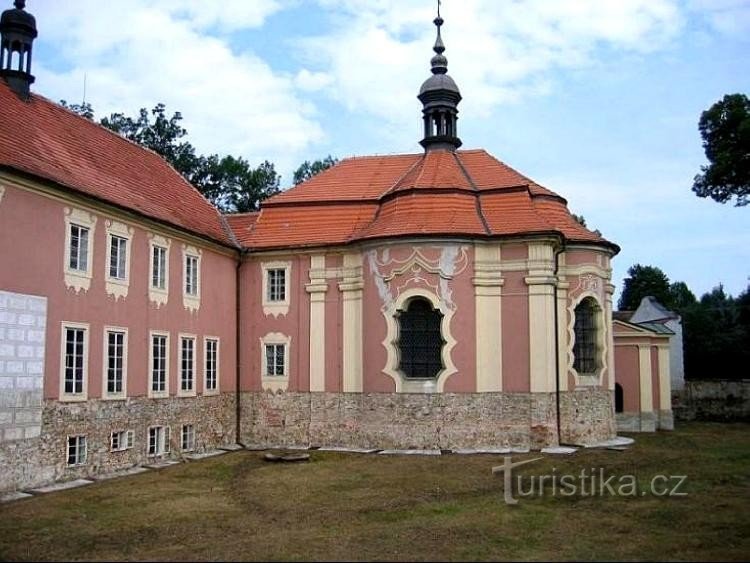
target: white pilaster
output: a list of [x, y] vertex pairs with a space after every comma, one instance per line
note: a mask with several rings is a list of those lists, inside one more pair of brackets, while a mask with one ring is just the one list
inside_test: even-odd
[[653, 413], [652, 375], [651, 362], [651, 354], [650, 345], [638, 345], [639, 355], [640, 391], [640, 409], [641, 413]]
[[364, 283], [362, 275], [362, 268], [363, 258], [360, 252], [345, 254], [343, 258], [343, 281], [339, 283], [339, 288], [342, 293], [343, 307], [343, 392], [361, 392], [363, 388], [363, 376], [362, 353], [363, 342], [362, 325], [362, 298]]
[[552, 392], [556, 391], [555, 374], [555, 292], [556, 278], [554, 274], [554, 257], [553, 248], [550, 243], [529, 243], [529, 275], [524, 279], [528, 286], [529, 312], [530, 372], [530, 392]]
[[309, 362], [310, 370], [309, 375], [310, 379], [309, 384], [311, 392], [325, 392], [325, 299], [328, 285], [325, 281], [325, 255], [312, 255], [309, 275], [310, 281], [306, 286], [306, 290], [310, 296], [310, 308], [309, 331], [310, 339]]
[[670, 350], [669, 346], [658, 346], [659, 390], [659, 409], [663, 411], [667, 411], [671, 410], [671, 390], [670, 367]]
[[499, 244], [475, 244], [475, 274], [473, 280], [475, 291], [476, 333], [476, 367], [477, 373], [476, 392], [502, 392], [502, 339], [501, 294], [503, 282], [501, 275], [501, 249]]

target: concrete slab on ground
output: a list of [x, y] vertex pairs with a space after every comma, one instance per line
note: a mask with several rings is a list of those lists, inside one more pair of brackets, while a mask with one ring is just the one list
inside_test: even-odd
[[223, 450], [229, 452], [236, 451], [244, 449], [242, 445], [238, 444], [229, 444], [227, 445], [221, 446], [217, 449]]
[[384, 455], [441, 455], [441, 450], [427, 450], [407, 449], [403, 450], [395, 449], [388, 449], [382, 450], [377, 453]]
[[338, 452], [349, 453], [356, 453], [367, 454], [376, 453], [382, 450], [377, 449], [357, 448], [342, 447], [336, 446], [326, 446], [324, 447], [319, 447], [318, 451]]
[[479, 448], [477, 449], [456, 449], [452, 450], [452, 453], [462, 455], [487, 454], [492, 454], [499, 455], [512, 453], [510, 448]]
[[161, 469], [181, 463], [179, 461], [171, 460], [165, 460], [158, 462], [144, 465], [145, 468], [150, 469]]
[[28, 490], [34, 494], [43, 494], [65, 490], [76, 488], [92, 484], [95, 481], [88, 479], [78, 479], [70, 481], [57, 483], [50, 485]]
[[218, 449], [200, 453], [188, 454], [182, 456], [186, 459], [193, 461], [224, 455], [229, 452], [226, 451], [228, 450]]
[[575, 453], [578, 449], [574, 447], [560, 446], [555, 446], [553, 447], [549, 447], [541, 449], [541, 453], [556, 455], [569, 455]]
[[0, 504], [14, 501], [19, 500], [24, 498], [28, 498], [33, 496], [32, 494], [19, 491], [12, 492], [0, 494]]
[[103, 474], [94, 477], [92, 478], [98, 481], [103, 481], [142, 473], [150, 471], [146, 467], [136, 466], [124, 470]]

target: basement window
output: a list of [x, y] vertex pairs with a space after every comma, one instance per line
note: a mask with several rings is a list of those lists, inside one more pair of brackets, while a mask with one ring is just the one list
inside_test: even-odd
[[80, 436], [72, 436], [68, 437], [67, 450], [67, 466], [73, 466], [83, 465], [86, 463], [87, 453], [87, 449], [86, 436], [78, 435]]

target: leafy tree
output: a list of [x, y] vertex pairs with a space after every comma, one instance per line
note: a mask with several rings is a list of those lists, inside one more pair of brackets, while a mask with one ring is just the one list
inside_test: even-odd
[[721, 204], [736, 198], [736, 206], [743, 206], [750, 203], [750, 98], [740, 93], [726, 96], [702, 113], [699, 123], [699, 128], [703, 141], [703, 147], [710, 165], [701, 167], [702, 173], [695, 176], [692, 190], [700, 197], [710, 197]]
[[670, 295], [671, 307], [676, 311], [680, 312], [695, 304], [697, 300], [695, 296], [685, 282], [675, 282], [670, 285], [669, 291]]
[[[280, 177], [276, 172], [272, 163], [265, 161], [255, 169], [242, 157], [212, 155], [206, 156], [197, 154], [192, 144], [186, 140], [187, 131], [181, 124], [183, 117], [179, 111], [168, 116], [165, 105], [160, 103], [149, 112], [143, 107], [135, 118], [121, 113], [114, 113], [100, 120], [100, 124], [126, 138], [159, 154], [178, 172], [222, 212], [244, 212], [257, 209], [262, 200], [280, 191]], [[67, 104], [63, 99], [61, 105], [93, 121], [94, 112], [90, 104]]]
[[89, 120], [93, 120], [94, 116], [94, 112], [90, 103], [84, 102], [81, 104], [69, 104], [64, 100], [60, 100], [60, 105]]
[[633, 310], [637, 308], [644, 296], [653, 296], [663, 305], [668, 308], [672, 307], [672, 298], [669, 280], [665, 273], [657, 267], [634, 264], [627, 272], [629, 277], [625, 278], [622, 293], [617, 306], [621, 310]]
[[297, 185], [308, 180], [319, 173], [331, 167], [337, 163], [338, 159], [328, 155], [326, 158], [313, 161], [314, 162], [307, 161], [303, 162], [294, 173], [294, 184]]
[[747, 299], [747, 291], [736, 299], [726, 294], [721, 284], [710, 292], [703, 295], [700, 301], [689, 307], [683, 313], [683, 324], [686, 378], [693, 379], [728, 378], [744, 378], [747, 364], [750, 360], [750, 348], [748, 344], [750, 337], [750, 327], [744, 314], [741, 299]]

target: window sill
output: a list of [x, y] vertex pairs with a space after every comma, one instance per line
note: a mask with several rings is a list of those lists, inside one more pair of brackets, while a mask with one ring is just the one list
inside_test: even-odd
[[282, 391], [286, 391], [288, 388], [289, 380], [289, 376], [262, 376], [262, 387], [264, 391], [269, 391], [273, 392]]
[[413, 378], [407, 378], [402, 375], [402, 382], [400, 390], [401, 393], [416, 393], [427, 394], [438, 393], [438, 378], [421, 379]]
[[57, 399], [61, 402], [68, 402], [72, 403], [79, 402], [84, 402], [88, 400], [88, 397], [85, 395], [69, 395], [63, 394]]

